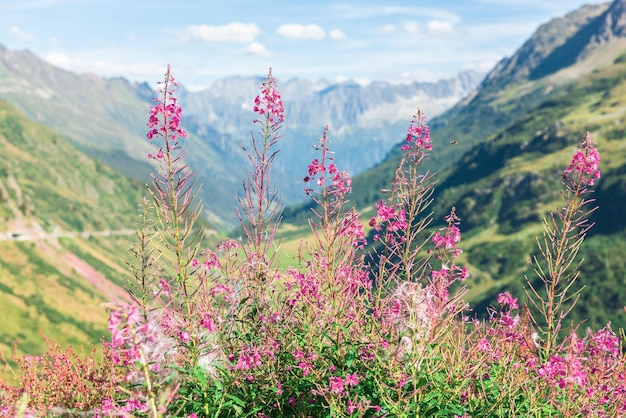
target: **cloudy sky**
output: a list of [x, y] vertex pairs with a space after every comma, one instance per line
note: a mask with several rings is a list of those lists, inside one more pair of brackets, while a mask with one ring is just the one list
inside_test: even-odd
[[232, 75], [263, 75], [271, 65], [277, 78], [286, 79], [295, 77], [334, 80], [353, 79], [358, 81], [385, 80], [395, 82], [436, 79], [453, 75], [464, 69], [489, 70], [501, 57], [510, 56], [539, 26], [554, 17], [562, 16], [586, 3], [600, 3], [596, 0], [317, 0], [222, 0], [0, 0], [0, 43], [11, 49], [28, 49], [55, 65], [75, 72], [91, 72], [105, 76], [122, 76], [139, 81], [155, 81], [160, 79], [168, 62], [180, 82], [194, 89], [210, 85], [214, 80]]

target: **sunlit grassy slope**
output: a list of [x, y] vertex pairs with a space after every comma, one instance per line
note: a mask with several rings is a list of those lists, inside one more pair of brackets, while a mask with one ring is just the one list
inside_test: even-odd
[[[118, 286], [123, 282], [125, 267], [122, 261], [137, 220], [137, 207], [145, 186], [130, 181], [104, 164], [85, 156], [50, 129], [33, 122], [4, 102], [0, 102], [0, 146], [3, 151], [0, 157], [0, 243], [0, 308], [4, 322], [0, 332], [0, 344], [4, 353], [18, 338], [21, 351], [33, 353], [43, 350], [43, 342], [38, 335], [39, 330], [58, 342], [85, 345], [96, 343], [106, 332], [106, 315], [103, 303], [111, 299], [125, 297]], [[8, 239], [7, 233], [18, 234], [21, 240]], [[83, 238], [94, 232], [110, 235]]]
[[[8, 356], [17, 338], [21, 353], [40, 354], [45, 347], [39, 331], [58, 343], [82, 346], [88, 351], [107, 335], [105, 303], [129, 298], [123, 289], [129, 276], [128, 263], [134, 262], [128, 249], [136, 239], [134, 231], [138, 228], [138, 205], [144, 195], [148, 195], [145, 184], [131, 181], [106, 165], [85, 155], [52, 130], [30, 120], [11, 106], [0, 101], [0, 146], [3, 150], [0, 160], [0, 309], [4, 324], [0, 329], [0, 349]], [[219, 235], [211, 232], [203, 244], [208, 246], [219, 239]]]

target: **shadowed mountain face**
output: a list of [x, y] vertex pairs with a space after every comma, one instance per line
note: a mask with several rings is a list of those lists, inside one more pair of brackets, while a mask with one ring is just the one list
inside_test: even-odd
[[503, 59], [488, 75], [485, 80], [484, 87], [508, 84], [519, 82], [529, 78], [536, 79], [565, 67], [569, 66], [577, 61], [582, 50], [588, 47], [590, 38], [597, 32], [601, 16], [610, 8], [608, 4], [587, 5], [561, 18], [556, 18], [545, 24], [541, 25], [533, 35], [509, 58]]
[[533, 35], [512, 57], [502, 60], [497, 66], [486, 78], [484, 86], [498, 86], [530, 80], [538, 80], [585, 60], [596, 52], [614, 43], [622, 43], [626, 34], [626, 2], [622, 1], [592, 5], [586, 5], [564, 17], [555, 19], [539, 27]]

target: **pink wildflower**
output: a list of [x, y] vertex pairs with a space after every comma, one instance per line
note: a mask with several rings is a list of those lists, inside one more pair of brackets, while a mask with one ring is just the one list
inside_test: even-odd
[[[156, 105], [150, 107], [150, 116], [147, 124], [150, 129], [147, 134], [147, 139], [152, 140], [158, 136], [162, 137], [165, 141], [175, 141], [180, 137], [185, 138], [187, 135], [186, 131], [181, 127], [182, 109], [177, 103], [177, 99], [172, 96], [173, 90], [167, 90], [167, 87], [162, 91], [163, 95], [163, 99], [155, 99]], [[166, 86], [170, 85], [175, 86], [177, 85], [174, 78], [171, 74], [169, 65], [168, 67], [165, 82]], [[158, 151], [157, 158], [162, 158], [162, 151]]]
[[587, 132], [585, 137], [579, 146], [580, 149], [574, 155], [570, 164], [563, 173], [563, 178], [567, 178], [568, 174], [573, 173], [580, 173], [580, 181], [582, 185], [588, 184], [590, 186], [594, 185], [595, 180], [600, 178], [601, 174], [599, 169], [600, 157], [594, 143], [591, 139], [589, 132]]
[[108, 414], [112, 414], [114, 411], [114, 406], [112, 400], [108, 398], [106, 398], [102, 400], [101, 412]]
[[[406, 140], [407, 144], [403, 146], [402, 150], [408, 150], [412, 146], [409, 144], [414, 144], [418, 149], [431, 150], [432, 146], [429, 127], [427, 125], [423, 125], [421, 120], [413, 120], [407, 130], [407, 135]], [[416, 119], [419, 119], [423, 117], [420, 113]]]
[[217, 251], [221, 253], [225, 253], [232, 249], [237, 249], [241, 247], [241, 246], [238, 241], [237, 241], [233, 239], [227, 239], [225, 240], [220, 242], [216, 247]]
[[439, 278], [444, 279], [448, 278], [448, 269], [442, 268], [444, 269], [438, 270], [433, 270], [432, 273], [432, 278], [435, 280]]
[[208, 270], [219, 269], [221, 266], [216, 254], [210, 250], [207, 249], [205, 252], [205, 256], [206, 258], [202, 265], [204, 269], [208, 271]]
[[359, 378], [357, 374], [356, 373], [352, 374], [352, 375], [348, 373], [345, 378], [345, 384], [349, 386], [355, 386], [359, 384]]
[[325, 172], [325, 167], [319, 163], [319, 159], [315, 158], [308, 167], [308, 176], [303, 180], [306, 182], [310, 181], [312, 176], [313, 177], [319, 174]]
[[276, 89], [276, 80], [271, 76], [271, 67], [269, 73], [267, 80], [260, 86], [261, 94], [255, 98], [253, 111], [266, 117], [271, 123], [276, 124], [284, 122], [285, 118], [284, 113], [284, 109], [281, 96]]
[[185, 331], [181, 331], [178, 335], [181, 341], [185, 342], [183, 343], [188, 343], [190, 340], [190, 336], [189, 332]]
[[518, 309], [518, 307], [517, 298], [513, 298], [509, 291], [505, 291], [507, 292], [501, 293], [499, 294], [497, 298], [497, 302], [504, 307], [504, 306], [509, 305], [510, 310], [511, 309]]
[[339, 233], [340, 236], [353, 237], [353, 245], [358, 248], [363, 248], [367, 243], [363, 229], [363, 226], [359, 219], [359, 213], [355, 210], [351, 210], [342, 221], [342, 228]]
[[329, 192], [338, 196], [342, 198], [348, 193], [352, 192], [352, 186], [351, 188], [352, 181], [350, 177], [344, 170], [336, 172], [332, 179], [333, 184], [329, 188]]
[[331, 376], [330, 378], [329, 376], [330, 389], [330, 393], [337, 394], [342, 394], [344, 390], [344, 382], [342, 378], [340, 377], [335, 376]]
[[216, 330], [216, 325], [213, 319], [210, 314], [205, 314], [202, 319], [200, 324], [210, 332], [212, 332]]
[[491, 350], [490, 344], [489, 340], [485, 339], [486, 338], [482, 338], [478, 341], [477, 345], [477, 349], [482, 352], [487, 352]]
[[619, 339], [611, 329], [609, 324], [595, 334], [588, 331], [587, 339], [588, 341], [588, 350], [590, 355], [594, 357], [600, 354], [610, 354], [615, 357], [619, 357]]
[[358, 404], [354, 403], [349, 399], [348, 402], [348, 404], [346, 408], [346, 412], [349, 414], [352, 414], [358, 410]]

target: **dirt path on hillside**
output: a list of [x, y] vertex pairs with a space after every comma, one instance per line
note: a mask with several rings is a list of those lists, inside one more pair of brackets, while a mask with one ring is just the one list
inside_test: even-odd
[[121, 301], [130, 302], [131, 300], [126, 291], [114, 284], [79, 257], [71, 252], [65, 252], [60, 255], [65, 261], [75, 269], [78, 274], [85, 278], [86, 281], [92, 285], [109, 301]]
[[49, 239], [47, 240], [38, 240], [36, 245], [42, 252], [51, 257], [62, 262], [55, 264], [64, 275], [72, 276], [72, 269], [81, 276], [109, 301], [121, 301], [130, 302], [131, 300], [126, 291], [113, 283], [87, 263], [75, 254], [65, 250], [61, 246], [56, 240]]

